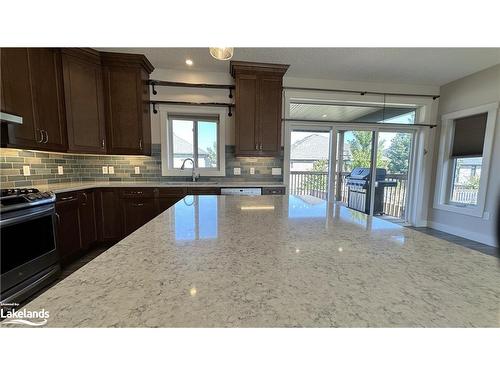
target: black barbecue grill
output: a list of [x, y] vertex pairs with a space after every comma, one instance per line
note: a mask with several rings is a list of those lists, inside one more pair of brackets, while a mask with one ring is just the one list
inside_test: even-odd
[[[370, 185], [371, 169], [369, 168], [357, 167], [351, 171], [350, 175], [346, 178], [348, 190], [348, 207], [365, 213], [369, 215], [370, 209], [370, 199], [369, 199], [371, 192]], [[397, 187], [397, 181], [386, 181], [386, 169], [382, 168], [377, 168], [376, 171], [375, 186], [374, 209], [374, 215], [383, 215], [384, 193], [384, 189], [387, 187]]]

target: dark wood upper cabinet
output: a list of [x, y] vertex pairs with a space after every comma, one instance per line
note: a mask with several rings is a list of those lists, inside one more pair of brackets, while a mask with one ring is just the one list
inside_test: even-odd
[[107, 145], [108, 154], [130, 154], [151, 155], [151, 129], [149, 107], [149, 75], [154, 69], [150, 62], [143, 55], [101, 52], [104, 84], [104, 96], [106, 119]]
[[36, 128], [32, 94], [28, 49], [24, 48], [1, 48], [1, 88], [2, 94], [1, 111], [21, 116], [23, 119], [23, 125], [8, 125], [8, 134], [6, 138], [2, 133], [2, 145], [9, 145], [21, 147], [34, 147], [38, 146], [41, 139], [40, 132], [36, 138], [35, 126]]
[[29, 55], [32, 85], [33, 99], [37, 122], [37, 128], [41, 130], [44, 137], [41, 144], [44, 149], [55, 151], [65, 151], [67, 148], [67, 138], [65, 114], [62, 70], [60, 50], [52, 48], [32, 48], [28, 49]]
[[66, 48], [62, 50], [62, 58], [66, 115], [68, 142], [68, 151], [87, 153], [105, 153], [105, 119], [103, 97], [103, 89], [100, 56], [98, 52], [90, 49]]
[[65, 151], [67, 147], [65, 121], [63, 107], [63, 95], [61, 63], [59, 50], [54, 48], [2, 48], [1, 53], [1, 71], [2, 101], [1, 110], [5, 112], [19, 115], [23, 117], [23, 125], [8, 125], [6, 139], [2, 139], [2, 146], [39, 149], [44, 150]]
[[288, 65], [231, 61], [230, 66], [231, 75], [235, 78], [236, 94], [235, 98], [236, 112], [235, 122], [236, 128], [235, 136], [236, 144], [236, 156], [277, 156], [281, 150], [282, 79], [288, 68]]

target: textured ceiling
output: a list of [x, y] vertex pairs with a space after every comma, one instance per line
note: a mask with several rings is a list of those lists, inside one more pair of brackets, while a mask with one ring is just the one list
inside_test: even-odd
[[[235, 48], [234, 60], [291, 64], [287, 76], [309, 78], [327, 79], [345, 81], [357, 81], [431, 85], [441, 85], [500, 63], [500, 48]], [[209, 55], [208, 48], [96, 48], [100, 50], [142, 53], [146, 55], [156, 68], [192, 70], [216, 72], [229, 72], [229, 62], [215, 60]], [[195, 64], [189, 68], [184, 62], [189, 57]]]

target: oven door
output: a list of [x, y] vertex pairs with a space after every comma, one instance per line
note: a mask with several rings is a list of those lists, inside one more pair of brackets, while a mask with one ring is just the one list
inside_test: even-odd
[[50, 204], [2, 214], [0, 219], [1, 241], [1, 289], [2, 293], [43, 270], [59, 262], [55, 238], [55, 225], [54, 221], [55, 213], [54, 204]]

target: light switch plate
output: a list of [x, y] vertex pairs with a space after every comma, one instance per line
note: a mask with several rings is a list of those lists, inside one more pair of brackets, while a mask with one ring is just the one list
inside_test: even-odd
[[272, 175], [281, 175], [282, 173], [282, 172], [281, 168], [272, 168]]
[[490, 213], [487, 211], [486, 210], [483, 214], [483, 219], [486, 220], [490, 220]]
[[63, 175], [64, 173], [64, 171], [63, 166], [58, 166], [58, 175]]
[[114, 166], [108, 166], [108, 170], [109, 174], [114, 174]]
[[140, 174], [140, 168], [139, 166], [135, 166], [134, 169], [134, 173], [136, 174]]
[[255, 174], [255, 169], [256, 168], [252, 167], [250, 169], [250, 174], [253, 175]]
[[108, 167], [106, 166], [102, 166], [102, 173], [104, 174], [108, 174]]
[[233, 171], [234, 175], [241, 175], [241, 168], [234, 168]]
[[31, 172], [30, 174], [30, 166], [28, 165], [23, 165], [23, 175], [26, 176], [30, 176]]

